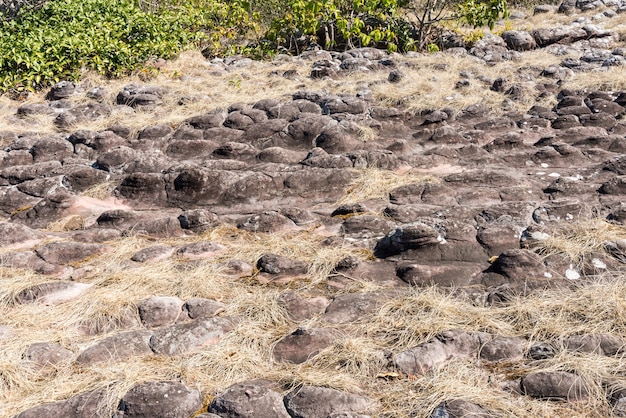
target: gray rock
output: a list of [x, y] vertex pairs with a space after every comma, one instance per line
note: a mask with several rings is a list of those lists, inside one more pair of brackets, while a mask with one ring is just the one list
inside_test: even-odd
[[437, 407], [431, 416], [431, 418], [492, 418], [495, 416], [486, 409], [477, 404], [467, 401], [459, 399], [455, 399], [453, 400], [447, 400]]
[[29, 345], [23, 354], [23, 358], [32, 362], [38, 366], [43, 367], [52, 365], [53, 366], [65, 362], [73, 356], [73, 352], [57, 344], [44, 342], [39, 343], [34, 343]]
[[396, 355], [394, 360], [397, 367], [404, 373], [408, 375], [422, 374], [426, 373], [433, 367], [453, 358], [460, 358], [475, 357], [481, 345], [481, 338], [476, 334], [469, 333], [459, 330], [450, 330], [439, 335], [435, 338], [427, 342], [404, 351]]
[[537, 45], [534, 38], [532, 37], [530, 33], [523, 31], [517, 31], [511, 30], [509, 31], [505, 31], [501, 36], [505, 41], [508, 48], [517, 51], [525, 51], [530, 50], [536, 48]]
[[14, 418], [110, 418], [110, 414], [106, 405], [106, 394], [103, 389], [79, 394], [66, 400], [40, 405], [24, 411]]
[[587, 334], [583, 335], [575, 335], [567, 337], [563, 340], [563, 345], [565, 349], [578, 352], [587, 353], [594, 353], [609, 356], [613, 356], [622, 352], [625, 344], [623, 340], [615, 336], [607, 334]]
[[367, 412], [375, 408], [377, 404], [372, 400], [364, 397], [327, 388], [311, 386], [306, 386], [294, 390], [284, 397], [284, 403], [289, 414], [294, 418], [314, 418], [327, 417], [332, 414], [338, 413], [357, 412], [355, 413]]
[[337, 336], [332, 330], [324, 328], [316, 328], [307, 330], [299, 328], [294, 332], [278, 341], [274, 347], [273, 354], [274, 360], [300, 364], [317, 355], [320, 351], [329, 346], [336, 340]]
[[44, 244], [38, 247], [34, 252], [45, 261], [54, 264], [66, 264], [76, 263], [89, 258], [100, 255], [106, 252], [111, 247], [101, 244], [94, 244], [74, 242], [51, 242], [53, 243]]
[[178, 324], [155, 330], [150, 340], [150, 348], [157, 354], [175, 356], [197, 351], [212, 345], [217, 344], [224, 335], [234, 329], [237, 321], [235, 319], [226, 317], [213, 317], [205, 319], [198, 319], [188, 323]]
[[172, 247], [164, 245], [158, 245], [145, 248], [135, 253], [131, 258], [131, 260], [140, 263], [152, 262], [156, 261], [161, 260], [170, 256], [174, 253], [174, 249]]
[[377, 292], [375, 293], [349, 293], [337, 296], [328, 306], [322, 318], [324, 321], [335, 324], [351, 322], [360, 319], [365, 315], [374, 311], [382, 305], [386, 299], [385, 295]]
[[174, 297], [159, 296], [145, 299], [139, 302], [137, 306], [139, 315], [143, 324], [149, 328], [154, 328], [173, 324], [180, 320], [184, 319], [183, 307], [184, 303], [181, 299]]
[[107, 363], [113, 361], [124, 361], [135, 356], [144, 356], [153, 354], [149, 344], [153, 332], [140, 330], [119, 333], [105, 338], [84, 350], [77, 358], [77, 363], [85, 366], [89, 366], [100, 363]]
[[213, 413], [225, 418], [241, 418], [245, 417], [264, 418], [290, 418], [284, 405], [282, 395], [271, 389], [276, 385], [271, 382], [259, 379], [256, 379], [236, 384], [231, 386], [214, 398], [207, 411]]
[[55, 305], [63, 303], [79, 297], [93, 286], [91, 284], [87, 284], [75, 282], [58, 281], [54, 282], [49, 282], [31, 286], [19, 292], [15, 298], [16, 302], [22, 304], [37, 302], [51, 305]]
[[587, 386], [582, 378], [575, 374], [567, 372], [555, 371], [553, 372], [538, 372], [525, 376], [521, 381], [522, 392], [529, 396], [540, 399], [554, 400], [581, 401], [587, 399], [589, 395]]
[[210, 299], [200, 298], [193, 298], [186, 301], [183, 307], [184, 311], [186, 312], [190, 319], [206, 318], [210, 317], [215, 316], [224, 310], [226, 306], [224, 303]]
[[161, 382], [149, 382], [138, 385], [133, 388], [124, 395], [118, 407], [121, 417], [128, 417], [145, 418], [149, 417], [170, 418], [189, 418], [202, 407], [203, 401], [202, 395], [198, 390], [190, 388], [181, 383], [168, 381]]

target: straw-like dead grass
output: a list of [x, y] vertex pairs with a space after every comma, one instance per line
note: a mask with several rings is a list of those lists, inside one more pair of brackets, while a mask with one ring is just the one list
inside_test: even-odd
[[359, 202], [372, 199], [388, 200], [389, 192], [394, 189], [406, 185], [418, 183], [435, 183], [440, 180], [435, 176], [409, 172], [398, 174], [392, 171], [373, 168], [359, 170], [359, 175], [352, 183], [342, 198], [336, 204], [346, 204]]
[[596, 254], [606, 253], [606, 243], [626, 239], [626, 228], [621, 225], [611, 223], [602, 218], [591, 218], [563, 224], [550, 234], [546, 240], [538, 242], [533, 249], [542, 255], [547, 256], [554, 254], [563, 255], [575, 265], [579, 266], [583, 263], [585, 256]]

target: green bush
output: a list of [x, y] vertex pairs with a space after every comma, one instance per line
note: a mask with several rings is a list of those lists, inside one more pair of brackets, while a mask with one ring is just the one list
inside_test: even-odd
[[217, 0], [199, 0], [177, 4], [170, 4], [151, 13], [145, 12], [133, 0], [51, 0], [38, 10], [18, 15], [15, 19], [0, 22], [0, 91], [13, 90], [35, 90], [61, 80], [76, 80], [80, 75], [82, 69], [91, 69], [108, 76], [121, 76], [137, 68], [150, 58], [170, 58], [182, 50], [198, 44], [202, 41], [216, 44], [222, 37], [232, 37], [243, 30], [247, 30], [248, 12], [237, 2], [222, 3]]

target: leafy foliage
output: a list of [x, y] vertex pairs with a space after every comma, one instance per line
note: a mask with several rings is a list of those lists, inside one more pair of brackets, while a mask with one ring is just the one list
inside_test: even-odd
[[[223, 4], [216, 0], [199, 0], [165, 8], [161, 8], [153, 13], [146, 13], [132, 0], [55, 0], [32, 12], [19, 14], [15, 19], [0, 22], [0, 91], [11, 89], [23, 89], [34, 90], [62, 79], [76, 80], [84, 67], [109, 76], [119, 76], [135, 69], [151, 58], [169, 58], [184, 49], [203, 41], [214, 41], [222, 37], [233, 36], [247, 27], [241, 21], [243, 15], [247, 19], [248, 14], [239, 3]], [[227, 30], [214, 30], [219, 25]]]
[[280, 18], [273, 21], [269, 30], [266, 35], [268, 39], [288, 49], [297, 51], [300, 43], [312, 40], [321, 44], [326, 48], [365, 46], [372, 44], [385, 47], [390, 50], [394, 51], [398, 49], [398, 44], [402, 45], [403, 49], [407, 49], [411, 39], [400, 27], [406, 22], [398, 16], [399, 5], [397, 0], [356, 0], [352, 2], [344, 0], [287, 0], [285, 9], [290, 11]]
[[[185, 48], [203, 46], [206, 56], [240, 53], [251, 55], [266, 55], [283, 50], [298, 53], [309, 44], [316, 43], [326, 48], [338, 50], [370, 45], [392, 51], [433, 50], [432, 27], [446, 20], [460, 20], [475, 27], [492, 26], [499, 17], [507, 15], [506, 0], [273, 0], [252, 2], [252, 0], [49, 0], [4, 0], [2, 4], [14, 4], [11, 14], [0, 9], [0, 93], [9, 90], [35, 90], [61, 80], [76, 80], [86, 68], [114, 77], [129, 73], [153, 58], [170, 58]], [[259, 36], [262, 27], [265, 32], [264, 37]], [[23, 6], [21, 11], [14, 5]]]

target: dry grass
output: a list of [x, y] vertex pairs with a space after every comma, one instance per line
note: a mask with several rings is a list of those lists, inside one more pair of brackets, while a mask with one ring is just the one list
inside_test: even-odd
[[373, 168], [369, 168], [358, 171], [359, 175], [352, 183], [342, 198], [336, 204], [346, 204], [359, 202], [372, 199], [378, 199], [387, 200], [390, 191], [401, 186], [418, 183], [434, 183], [439, 181], [439, 179], [431, 175], [418, 174], [410, 172], [399, 174], [392, 171]]
[[538, 242], [536, 248], [532, 249], [545, 256], [554, 254], [563, 255], [575, 265], [581, 267], [584, 261], [585, 257], [594, 254], [606, 254], [606, 241], [614, 241], [626, 239], [626, 230], [625, 226], [610, 223], [602, 218], [593, 218], [570, 223], [565, 223], [560, 226], [544, 241]]

